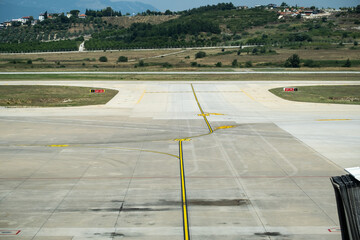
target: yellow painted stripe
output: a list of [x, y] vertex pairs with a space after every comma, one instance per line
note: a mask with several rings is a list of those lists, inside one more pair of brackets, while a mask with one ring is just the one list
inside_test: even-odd
[[146, 90], [144, 90], [142, 94], [136, 104], [139, 104], [143, 98], [146, 92]]
[[208, 127], [210, 133], [213, 133], [213, 130], [209, 122], [208, 123], [208, 118], [207, 120], [206, 116], [203, 117]]
[[69, 147], [69, 145], [48, 145], [48, 147]]
[[216, 130], [219, 129], [227, 129], [237, 127], [235, 126], [219, 126], [221, 127], [217, 127]]
[[191, 139], [189, 138], [185, 138], [183, 139], [174, 139], [174, 141], [179, 141], [177, 142], [184, 141], [191, 141]]
[[319, 120], [315, 120], [318, 121], [349, 121], [353, 119], [317, 119]]
[[186, 195], [185, 180], [184, 167], [183, 158], [182, 141], [179, 141], [179, 158], [180, 162], [181, 180], [182, 201], [183, 217], [183, 221], [184, 239], [186, 240], [190, 240], [189, 227], [188, 217], [187, 210], [187, 202]]
[[224, 115], [226, 114], [216, 113], [206, 113], [202, 114], [198, 114], [198, 116], [204, 116], [217, 115]]
[[199, 102], [194, 88], [192, 84], [191, 85], [192, 91], [198, 106], [201, 113], [208, 127], [210, 133], [213, 133], [213, 130], [205, 115], [205, 114]]
[[251, 99], [255, 101], [256, 101], [255, 98], [250, 95], [250, 94], [243, 90], [240, 90]]

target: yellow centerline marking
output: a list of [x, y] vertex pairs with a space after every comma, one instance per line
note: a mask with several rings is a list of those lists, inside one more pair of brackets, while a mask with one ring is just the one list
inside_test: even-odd
[[180, 165], [181, 177], [181, 181], [182, 201], [183, 219], [183, 223], [184, 239], [186, 240], [190, 240], [189, 230], [189, 226], [187, 208], [187, 204], [185, 178], [184, 166], [183, 155], [182, 142], [180, 139], [179, 144], [179, 155]]
[[48, 147], [69, 147], [69, 145], [48, 145]]
[[184, 141], [191, 141], [191, 139], [189, 138], [185, 138], [183, 139], [174, 139], [174, 141], [179, 141], [177, 142]]
[[213, 130], [209, 122], [208, 121], [207, 117], [206, 117], [204, 112], [199, 102], [193, 86], [191, 83], [191, 85], [192, 91], [196, 101], [199, 109], [208, 127], [210, 133], [213, 133]]
[[237, 127], [235, 126], [219, 126], [221, 127], [218, 127], [214, 130], [223, 129], [227, 129]]
[[255, 101], [256, 101], [256, 99], [248, 93], [246, 91], [242, 90], [241, 91], [251, 99]]
[[143, 98], [146, 92], [146, 90], [144, 90], [142, 94], [136, 104], [139, 104]]
[[349, 121], [353, 119], [317, 119], [319, 120], [315, 120], [318, 121]]
[[226, 114], [216, 113], [206, 113], [202, 114], [198, 114], [198, 116], [204, 116], [217, 115], [224, 115]]

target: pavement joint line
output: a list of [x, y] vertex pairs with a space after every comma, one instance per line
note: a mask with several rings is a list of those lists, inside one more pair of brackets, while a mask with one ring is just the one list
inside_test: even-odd
[[57, 147], [61, 148], [61, 147], [80, 148], [87, 148], [106, 149], [125, 150], [132, 151], [136, 151], [152, 153], [165, 155], [170, 156], [175, 158], [179, 158], [178, 156], [173, 154], [157, 151], [143, 149], [131, 148], [113, 147], [93, 146], [89, 146], [77, 144], [78, 145], [17, 145], [15, 146], [22, 147]]
[[[186, 178], [193, 179], [288, 179], [315, 178], [323, 178], [327, 179], [331, 177], [332, 176], [189, 176]], [[123, 176], [125, 177], [83, 177], [80, 179], [85, 180], [98, 180], [121, 179], [131, 179], [129, 178], [141, 180], [144, 179], [175, 179], [179, 177], [169, 176], [155, 176], [133, 177], [129, 177]], [[28, 178], [24, 177], [16, 178], [0, 177], [0, 180], [37, 180], [35, 181], [42, 180], [76, 180], [80, 178], [78, 177], [62, 177], [64, 178], [58, 177], [40, 177]]]
[[318, 119], [315, 121], [350, 121], [353, 119]]

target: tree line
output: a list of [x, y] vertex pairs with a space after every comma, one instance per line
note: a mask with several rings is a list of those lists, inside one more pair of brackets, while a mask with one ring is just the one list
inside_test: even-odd
[[63, 40], [65, 41], [43, 42], [36, 42], [14, 43], [0, 43], [0, 52], [20, 53], [23, 52], [37, 52], [35, 51], [43, 52], [64, 51], [76, 51], [78, 50], [79, 42], [78, 42], [74, 40]]
[[89, 17], [105, 17], [118, 16], [122, 16], [122, 15], [121, 11], [116, 11], [111, 8], [112, 7], [108, 7], [101, 10], [96, 10], [86, 9], [85, 15]]

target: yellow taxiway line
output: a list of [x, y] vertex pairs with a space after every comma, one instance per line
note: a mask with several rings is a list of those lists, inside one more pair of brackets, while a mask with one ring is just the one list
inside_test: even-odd
[[139, 104], [143, 98], [146, 92], [146, 90], [144, 90], [142, 94], [136, 104]]
[[179, 156], [181, 180], [181, 184], [182, 200], [182, 206], [183, 222], [184, 240], [190, 240], [189, 226], [188, 215], [187, 205], [186, 190], [185, 179], [184, 164], [183, 157], [182, 140], [180, 140], [179, 143]]
[[213, 130], [206, 116], [206, 115], [203, 110], [199, 102], [193, 86], [191, 83], [191, 85], [192, 91], [198, 106], [201, 113], [201, 116], [203, 116], [204, 120], [206, 123], [208, 127], [210, 133], [213, 133]]

